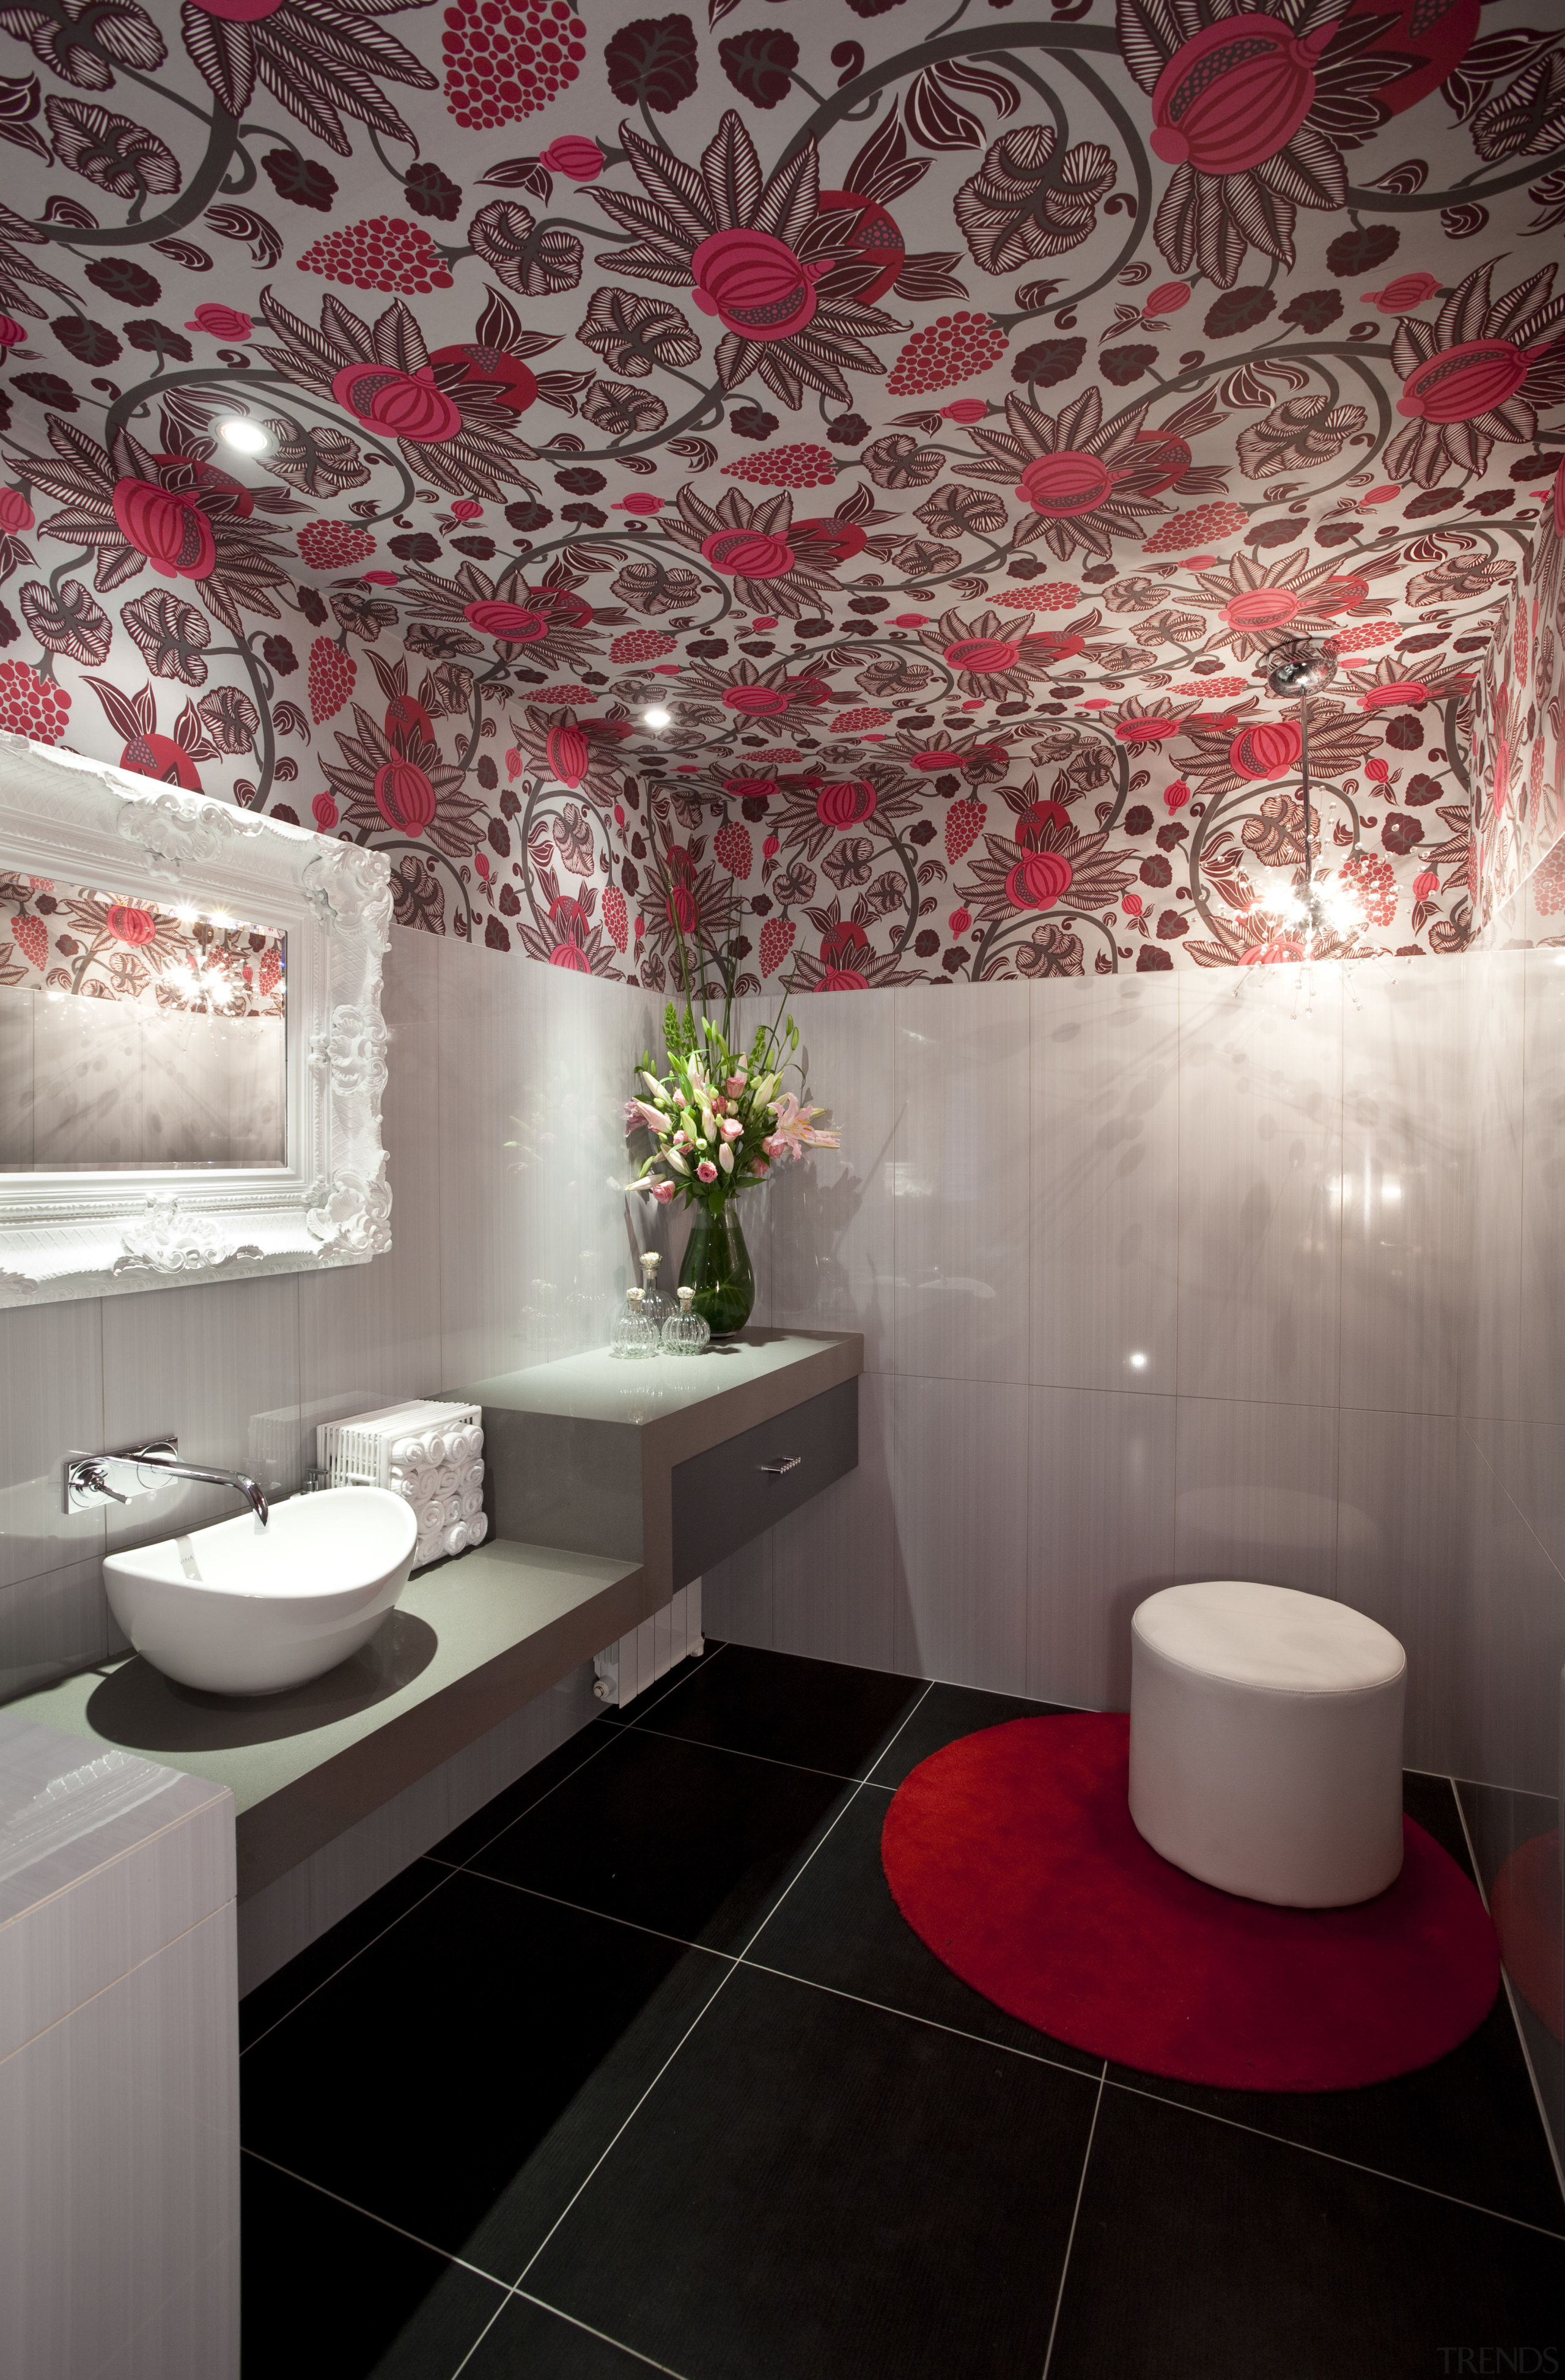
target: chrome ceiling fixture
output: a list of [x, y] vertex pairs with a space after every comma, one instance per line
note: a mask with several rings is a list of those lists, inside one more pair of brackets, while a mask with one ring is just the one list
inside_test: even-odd
[[1312, 850], [1314, 823], [1310, 773], [1310, 698], [1323, 691], [1336, 676], [1338, 661], [1334, 648], [1311, 638], [1301, 638], [1274, 648], [1262, 658], [1268, 688], [1280, 699], [1298, 702], [1300, 778], [1304, 820], [1304, 884], [1284, 913], [1288, 922], [1302, 928], [1303, 955], [1306, 961], [1314, 957], [1316, 936], [1324, 929], [1339, 933], [1359, 921], [1357, 904], [1339, 878], [1328, 876], [1323, 885], [1316, 882]]

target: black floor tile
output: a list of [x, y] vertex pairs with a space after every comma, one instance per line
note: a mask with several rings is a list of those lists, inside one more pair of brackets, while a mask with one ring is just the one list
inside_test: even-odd
[[244, 2058], [242, 2125], [247, 2145], [360, 2206], [510, 2282], [729, 1969], [722, 1961], [457, 1870], [440, 1892], [320, 1990]]
[[447, 1871], [440, 1866], [417, 1860], [238, 2002], [240, 2051], [245, 2051], [337, 1971], [402, 1919], [414, 1907], [445, 1882]]
[[449, 2380], [505, 2298], [496, 2285], [248, 2155], [242, 2159], [242, 2370], [247, 2380]]
[[524, 2297], [512, 2299], [463, 2372], [462, 2380], [641, 2380], [660, 2367]]
[[938, 1682], [930, 1686], [909, 1721], [868, 1773], [878, 1784], [898, 1786], [926, 1758], [947, 1744], [986, 1728], [1015, 1719], [1053, 1715], [1061, 1706]]
[[673, 1667], [650, 1687], [636, 1696], [625, 1706], [606, 1706], [601, 1715], [604, 1723], [613, 1726], [630, 1725], [710, 1664], [717, 1656], [726, 1654], [729, 1649], [722, 1640], [708, 1638], [701, 1655], [688, 1657]]
[[1444, 2059], [1411, 2074], [1351, 2091], [1292, 2094], [1236, 2092], [1157, 2078], [1110, 2064], [1110, 2081], [1289, 2140], [1564, 2234], [1565, 2208], [1507, 2000], [1502, 1993], [1477, 2033]]
[[583, 1727], [435, 1845], [428, 1856], [455, 1864], [463, 1864], [519, 1816], [550, 1796], [556, 1787], [579, 1767], [610, 1747], [616, 1737], [601, 1718]]
[[1055, 2041], [996, 2007], [946, 1969], [906, 1924], [892, 1899], [880, 1861], [880, 1833], [892, 1797], [888, 1791], [867, 1785], [841, 1818], [746, 1954], [753, 1961], [1037, 2056], [1049, 2057], [1097, 2076], [1103, 2061]]
[[[1497, 2362], [1495, 2349], [1559, 2350], [1565, 2298], [1565, 2242], [1158, 2103], [1110, 2089], [1102, 2095], [1048, 2380], [1428, 2380], [1445, 2371], [1549, 2371], [1554, 2360]], [[1455, 2350], [1488, 2348], [1489, 2359], [1459, 2363]]]
[[750, 1937], [799, 1858], [849, 1787], [832, 1777], [629, 1728], [621, 1730], [608, 1754], [578, 1769], [540, 1808], [518, 1820], [475, 1858], [472, 1870], [714, 1948], [736, 1951]]
[[924, 1691], [920, 1682], [905, 1677], [728, 1644], [719, 1658], [702, 1667], [652, 1710], [631, 1705], [629, 1721], [700, 1742], [785, 1760], [851, 1779], [866, 1772], [884, 1742]]
[[1095, 2082], [741, 1966], [734, 1973], [527, 2277], [540, 2297], [697, 2380], [1039, 2380], [1097, 2087]]
[[[1110, 2066], [1110, 2080], [1325, 2152], [1547, 2228], [1565, 2232], [1565, 2208], [1514, 2024], [1503, 1991], [1478, 2031], [1445, 2058], [1404, 2076], [1350, 2091], [1296, 2094], [1243, 2093], [1148, 2076], [1118, 2065]], [[1410, 1814], [1472, 1873], [1450, 1780], [1409, 1774], [1403, 1798]]]

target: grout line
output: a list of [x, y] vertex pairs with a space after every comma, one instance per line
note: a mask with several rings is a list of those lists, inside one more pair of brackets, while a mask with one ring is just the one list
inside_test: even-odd
[[512, 2287], [518, 2292], [527, 2278], [623, 2136], [729, 1982], [735, 1969], [731, 1966], [669, 2053], [611, 2137], [532, 2252]]
[[1091, 2082], [1090, 2070], [1066, 2064], [1062, 2060], [958, 2027], [890, 2003], [884, 2003], [746, 1955], [734, 1962], [752, 1970], [847, 2001], [976, 2044], [986, 2050], [996, 2050]]
[[676, 1734], [672, 1731], [638, 1726], [637, 1731], [659, 1740], [675, 1742], [702, 1751], [722, 1753], [768, 1765], [786, 1767], [799, 1772], [821, 1777], [844, 1785], [855, 1785], [868, 1780], [777, 1756], [750, 1752], [739, 1747]]
[[[467, 1868], [514, 1826], [540, 1807], [546, 1801], [582, 1773], [588, 1765], [607, 1753], [629, 1730], [634, 1723], [627, 1721], [618, 1726], [606, 1722], [602, 1715], [597, 1713], [586, 1725], [565, 1739], [550, 1753], [544, 1755], [535, 1767], [542, 1765], [542, 1760], [552, 1757], [554, 1753], [586, 1734], [594, 1726], [601, 1727], [603, 1739], [597, 1751], [589, 1752], [553, 1785], [525, 1804], [482, 1842], [467, 1859], [451, 1864], [461, 1869]], [[664, 1685], [664, 1693], [672, 1693], [676, 1685], [682, 1685], [685, 1681], [680, 1678], [672, 1685]], [[719, 1643], [711, 1657], [714, 1660], [726, 1646]], [[528, 1771], [523, 1771], [523, 1777], [514, 1780], [514, 1784], [519, 1785]], [[656, 1699], [661, 1701], [664, 1695], [659, 1694]], [[450, 1832], [455, 1833], [459, 1828], [451, 1828]], [[475, 1812], [474, 1816], [479, 1815], [482, 1812]], [[502, 1788], [503, 1792], [513, 1789]]]
[[510, 2286], [498, 2276], [466, 2258], [443, 2248], [323, 2184], [299, 2173], [248, 2145], [240, 2152], [271, 2169], [325, 2197], [367, 2220], [410, 2241], [451, 2265], [468, 2271], [508, 2294]]
[[1086, 2180], [1106, 2081], [1108, 2061], [1105, 2060], [1098, 2080], [1098, 2086], [1078, 2181], [1078, 2186], [1063, 2257], [1051, 2325], [1040, 2380], [1047, 2380], [1052, 2359], [1070, 2263], [1085, 2191]]
[[512, 2295], [534, 2305], [588, 2335], [600, 2339], [657, 2372], [670, 2375], [668, 2380], [684, 2380], [684, 2376], [670, 2366], [630, 2346], [625, 2342], [567, 2313], [563, 2309], [517, 2287]]
[[[803, 1862], [791, 1876], [738, 1954], [740, 1962], [746, 1962], [749, 1951], [842, 1821], [862, 1791], [866, 1780], [855, 1780], [853, 1791], [843, 1800], [842, 1805]], [[916, 1714], [931, 1689], [927, 1683], [924, 1691], [905, 1715], [881, 1754], [888, 1752]]]
[[[504, 1833], [523, 1817], [529, 1815], [538, 1808], [553, 1793], [561, 1790], [563, 1786], [568, 1782], [595, 1759], [603, 1755], [618, 1739], [623, 1730], [605, 1726], [604, 1730], [605, 1740], [598, 1751], [589, 1753], [552, 1786], [528, 1803], [505, 1822], [504, 1826], [499, 1828], [494, 1835], [486, 1838], [467, 1861], [453, 1862], [437, 1858], [431, 1853], [419, 1854], [419, 1857], [429, 1860], [431, 1865], [443, 1869], [445, 1873], [435, 1885], [431, 1886], [431, 1893], [438, 1889], [450, 1875], [466, 1872], [471, 1867], [472, 1861], [482, 1857], [483, 1853]], [[415, 1909], [421, 1907], [430, 1895], [421, 1895], [419, 1900], [410, 1904], [408, 1909], [402, 1912], [376, 1935], [327, 1973], [323, 1975], [315, 1986], [299, 2000], [296, 2002], [253, 2040], [246, 2045], [240, 2053], [241, 2058], [266, 2038], [298, 2010], [303, 2006], [331, 1981], [343, 1973], [370, 1949], [379, 1942], [406, 1916], [411, 1914]], [[565, 1745], [576, 1740], [575, 1736], [564, 1738], [561, 1744], [553, 1747], [551, 1752], [544, 1755], [535, 1766], [542, 1766], [542, 1761], [553, 1756], [553, 1753], [564, 1749]], [[588, 1721], [586, 1727], [576, 1731], [577, 1735], [585, 1734], [589, 1727], [600, 1722], [596, 1716], [593, 1719]], [[714, 1660], [724, 1647], [721, 1643], [714, 1650], [713, 1657]], [[522, 1783], [522, 1778], [513, 1780], [517, 1784]], [[491, 1881], [503, 1881], [503, 1879], [486, 1878]], [[671, 1686], [664, 1690], [671, 1692], [674, 1689]], [[675, 1683], [682, 1683], [685, 1681], [680, 1680]], [[523, 1771], [523, 1777], [530, 1772]], [[314, 1945], [306, 1945], [307, 1949]], [[418, 1863], [410, 1862], [409, 1866]], [[483, 1873], [475, 1869], [474, 1873]], [[480, 1813], [474, 1813], [476, 1817]], [[588, 1912], [598, 1914], [602, 1912]], [[510, 1789], [502, 1789], [503, 1791]], [[576, 1904], [564, 1904], [572, 1906]]]
[[[377, 1933], [322, 1976], [314, 1986], [290, 2006], [252, 2040], [244, 2045], [239, 2053], [241, 2058], [300, 2010], [329, 1983], [343, 1973], [370, 1949], [384, 1939], [404, 1919], [424, 1904], [447, 1880], [449, 1875], [460, 1872], [449, 1864], [431, 1860], [429, 1864], [444, 1868], [446, 1873], [440, 1876], [425, 1893], [393, 1918]], [[425, 1854], [408, 1864], [409, 1867], [419, 1864], [421, 1860], [429, 1857]], [[307, 1945], [304, 1950], [295, 1955], [303, 1957], [312, 1945]], [[264, 1984], [253, 1987], [258, 1990], [264, 1988]], [[387, 1880], [389, 1884], [397, 1880], [394, 1877]], [[269, 1983], [273, 1978], [269, 1977], [264, 1980]], [[347, 1922], [346, 1918], [338, 1923]], [[285, 1972], [281, 1968], [276, 1973]]]
[[[1519, 2046], [1532, 2087], [1556, 2179], [1565, 2199], [1565, 2168], [1561, 2161], [1561, 2153], [1549, 2120], [1547, 2105], [1517, 2005], [1516, 1991], [1501, 1957], [1501, 1978]], [[1452, 1777], [1450, 1782], [1480, 1898], [1486, 1910], [1489, 1914], [1489, 1900], [1457, 1780]]]
[[1129, 2095], [1141, 2096], [1195, 2117], [1369, 2176], [1552, 2240], [1565, 2239], [1565, 2227], [1555, 2229], [1432, 2187], [1406, 2177], [1258, 2127], [1128, 2082], [1110, 2076], [1107, 2085]]
[[451, 2380], [458, 2380], [503, 2315], [516, 2294], [514, 2290], [507, 2289], [493, 2312], [452, 2374]]
[[[730, 1981], [744, 1956], [744, 1951], [722, 1978], [607, 2143], [516, 2277], [515, 2286], [518, 2290], [595, 2177]], [[840, 1821], [856, 1795], [850, 1793], [838, 1813], [745, 1945], [746, 1952]], [[922, 1694], [901, 1724], [904, 1728], [925, 1698]]]
[[625, 1927], [704, 1955], [711, 1956], [732, 1965], [740, 1962], [740, 1954], [719, 1949], [708, 1944], [656, 1927], [535, 1888], [481, 1871], [471, 1871], [477, 1880], [490, 1882], [496, 1886], [602, 1922]]
[[[686, 1678], [675, 1678], [671, 1670], [644, 1693], [632, 1698], [638, 1706], [637, 1716], [621, 1722], [626, 1729], [639, 1726], [641, 1717], [660, 1705], [662, 1700], [687, 1682]], [[728, 1648], [728, 1640], [718, 1640], [711, 1647], [710, 1658], [704, 1654], [697, 1658], [706, 1667]], [[692, 1657], [685, 1656], [676, 1667], [682, 1667], [684, 1658]]]

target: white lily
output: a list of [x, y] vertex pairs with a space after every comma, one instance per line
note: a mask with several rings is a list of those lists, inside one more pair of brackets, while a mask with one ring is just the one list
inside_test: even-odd
[[732, 1172], [734, 1160], [732, 1148], [725, 1140], [719, 1148], [717, 1154], [719, 1166], [726, 1172]]
[[685, 1160], [676, 1149], [671, 1148], [663, 1153], [668, 1164], [680, 1175], [687, 1175], [689, 1170]]

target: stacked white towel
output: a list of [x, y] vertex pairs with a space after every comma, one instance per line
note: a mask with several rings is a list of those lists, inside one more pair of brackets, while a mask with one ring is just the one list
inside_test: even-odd
[[489, 1528], [483, 1507], [483, 1436], [479, 1407], [424, 1401], [319, 1427], [318, 1460], [334, 1485], [371, 1484], [385, 1487], [406, 1500], [415, 1510], [419, 1528], [413, 1566], [455, 1555], [482, 1542]]

